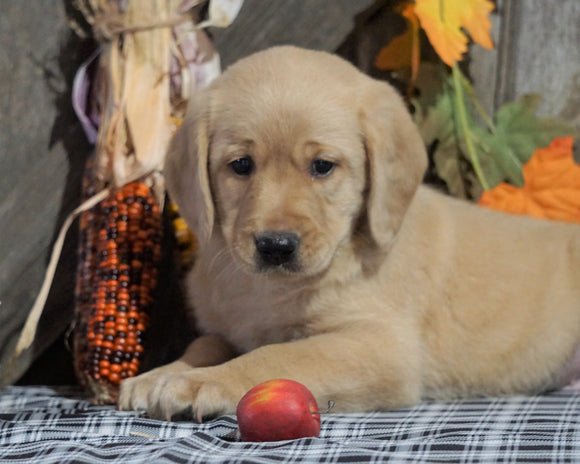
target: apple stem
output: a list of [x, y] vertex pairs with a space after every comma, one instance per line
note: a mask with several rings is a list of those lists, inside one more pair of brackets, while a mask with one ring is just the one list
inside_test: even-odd
[[329, 400], [328, 404], [328, 408], [324, 410], [320, 411], [313, 411], [312, 414], [325, 414], [330, 412], [333, 408], [335, 404], [335, 402], [331, 400]]

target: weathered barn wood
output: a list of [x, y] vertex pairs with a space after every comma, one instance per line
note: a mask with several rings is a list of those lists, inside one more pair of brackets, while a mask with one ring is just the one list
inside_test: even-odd
[[14, 345], [16, 337], [41, 284], [52, 240], [64, 217], [78, 202], [78, 186], [84, 160], [90, 149], [73, 115], [68, 95], [75, 69], [89, 50], [70, 34], [62, 2], [52, 2], [49, 8], [43, 1], [31, 2], [4, 2], [0, 23], [0, 302], [0, 380], [5, 381], [21, 373], [30, 361], [58, 336], [71, 316], [73, 270], [75, 265], [72, 242], [67, 245], [50, 300], [49, 308], [42, 320], [42, 334], [33, 350], [26, 354], [13, 376], [6, 378], [5, 362]]
[[497, 50], [490, 52], [474, 46], [472, 52], [473, 60], [471, 70], [475, 80], [476, 90], [490, 111], [527, 93], [539, 93], [544, 97], [539, 109], [539, 115], [562, 118], [580, 129], [580, 2], [576, 0], [560, 0], [556, 2], [547, 2], [540, 0], [498, 0], [498, 13], [493, 15], [494, 21], [494, 39], [497, 45]]
[[335, 51], [353, 28], [355, 15], [371, 5], [374, 0], [289, 0], [279, 1], [245, 0], [239, 16], [231, 26], [222, 30], [214, 30], [215, 43], [220, 53], [222, 64], [224, 68], [241, 57], [270, 46], [290, 44], [307, 48]]

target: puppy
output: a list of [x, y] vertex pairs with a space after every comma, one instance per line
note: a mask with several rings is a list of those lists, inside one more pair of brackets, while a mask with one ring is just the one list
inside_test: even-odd
[[259, 382], [274, 378], [289, 378], [304, 383], [322, 405], [335, 400], [335, 412], [382, 410], [411, 405], [421, 400], [537, 392], [567, 384], [577, 373], [574, 356], [580, 340], [580, 226], [501, 214], [445, 196], [420, 185], [427, 163], [423, 142], [401, 99], [389, 85], [365, 76], [343, 60], [326, 53], [279, 46], [240, 60], [190, 102], [188, 113], [169, 150], [165, 170], [168, 190], [202, 244], [198, 259], [186, 282], [197, 325], [202, 333], [178, 361], [123, 382], [119, 402], [120, 409], [145, 409], [153, 417], [169, 419], [183, 410], [191, 410], [197, 419], [233, 412], [244, 393]]

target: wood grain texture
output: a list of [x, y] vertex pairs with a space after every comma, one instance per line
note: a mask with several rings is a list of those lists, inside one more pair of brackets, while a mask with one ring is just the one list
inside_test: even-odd
[[10, 382], [24, 371], [32, 359], [58, 337], [68, 323], [72, 309], [72, 286], [75, 261], [74, 248], [70, 243], [64, 252], [46, 312], [41, 320], [41, 336], [21, 360], [10, 377], [6, 376], [6, 359], [11, 352], [21, 327], [41, 285], [52, 242], [65, 216], [77, 203], [81, 167], [90, 149], [72, 112], [68, 91], [75, 71], [86, 49], [70, 33], [62, 2], [56, 2], [49, 8], [38, 0], [34, 2], [5, 2], [0, 20], [0, 291], [0, 380]]
[[495, 102], [496, 106], [515, 99], [526, 93], [539, 93], [544, 97], [538, 112], [542, 116], [560, 117], [580, 128], [580, 0], [559, 0], [551, 3], [541, 0], [506, 0], [501, 47], [499, 55]]
[[290, 44], [302, 47], [330, 51], [336, 50], [354, 26], [354, 15], [373, 4], [373, 0], [275, 0], [271, 1], [257, 0], [245, 0], [239, 15], [231, 26], [225, 29], [213, 29], [215, 44], [220, 54], [223, 69], [238, 59], [254, 52], [276, 45]]
[[477, 92], [478, 99], [488, 114], [493, 114], [496, 107], [496, 90], [497, 75], [499, 71], [500, 50], [504, 49], [501, 45], [503, 38], [501, 37], [503, 20], [505, 20], [506, 11], [505, 6], [506, 1], [502, 0], [496, 1], [496, 9], [490, 16], [492, 23], [491, 37], [496, 47], [494, 50], [487, 50], [476, 44], [472, 44], [470, 48], [469, 55], [470, 60], [469, 67], [469, 74], [472, 80], [473, 85]]

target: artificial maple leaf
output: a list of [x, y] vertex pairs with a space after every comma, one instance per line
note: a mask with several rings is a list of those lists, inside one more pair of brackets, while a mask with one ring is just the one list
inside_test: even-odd
[[486, 156], [490, 159], [487, 168], [496, 169], [500, 177], [492, 176], [488, 178], [491, 188], [504, 179], [517, 187], [524, 186], [524, 179], [522, 173], [522, 165], [528, 161], [536, 149], [547, 146], [555, 137], [561, 137], [574, 134], [574, 129], [566, 123], [549, 118], [540, 118], [535, 114], [542, 98], [536, 94], [528, 94], [522, 96], [516, 101], [504, 104], [497, 112], [494, 119], [494, 126], [492, 131], [485, 130], [477, 127], [474, 130], [481, 146], [485, 148]]
[[403, 2], [396, 7], [395, 11], [402, 15], [405, 19], [407, 23], [405, 32], [391, 40], [387, 46], [381, 49], [375, 61], [375, 65], [382, 70], [396, 70], [410, 67], [415, 80], [418, 72], [420, 51], [419, 46], [419, 22], [414, 10], [414, 4], [410, 2]]
[[489, 0], [416, 0], [414, 10], [433, 47], [444, 62], [450, 66], [456, 61], [460, 61], [462, 56], [467, 50], [467, 37], [461, 29], [466, 29], [476, 43], [487, 49], [493, 49], [494, 45], [489, 32], [491, 28], [491, 22], [488, 15], [496, 6]]
[[580, 222], [580, 166], [574, 162], [572, 149], [574, 141], [573, 137], [562, 137], [554, 139], [548, 147], [536, 149], [528, 162], [523, 166], [524, 186], [519, 188], [506, 183], [502, 183], [491, 189], [484, 192], [479, 201], [480, 205], [515, 214], [523, 214], [535, 217], [558, 220], [569, 222]]

